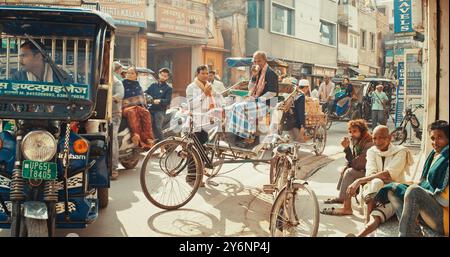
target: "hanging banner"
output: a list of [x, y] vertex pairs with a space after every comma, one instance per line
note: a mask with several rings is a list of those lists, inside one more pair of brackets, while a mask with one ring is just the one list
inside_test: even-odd
[[410, 0], [394, 0], [394, 33], [396, 34], [411, 35], [415, 35], [412, 24], [412, 1]]
[[404, 62], [399, 62], [397, 66], [397, 71], [398, 83], [396, 91], [396, 103], [395, 118], [394, 122], [395, 124], [395, 128], [399, 126], [403, 118], [404, 100]]

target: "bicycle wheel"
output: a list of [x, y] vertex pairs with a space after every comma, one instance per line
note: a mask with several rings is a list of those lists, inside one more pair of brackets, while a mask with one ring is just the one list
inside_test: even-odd
[[[197, 191], [202, 179], [203, 164], [197, 151], [188, 142], [170, 139], [159, 142], [151, 149], [144, 160], [141, 170], [140, 179], [141, 187], [146, 197], [151, 203], [160, 208], [170, 210], [180, 208], [190, 201]], [[190, 169], [191, 173], [188, 172]]]
[[325, 148], [326, 145], [327, 133], [326, 129], [324, 125], [320, 125], [322, 126], [316, 126], [314, 129], [313, 143], [314, 147], [314, 153], [317, 155], [315, 156], [320, 156], [323, 152]]
[[302, 182], [298, 181], [294, 181], [292, 185], [292, 192], [288, 192], [286, 187], [281, 190], [273, 205], [270, 217], [270, 232], [272, 237], [313, 237], [317, 236], [319, 224], [319, 205], [314, 191], [310, 189]]
[[391, 138], [391, 142], [395, 145], [400, 145], [404, 143], [406, 141], [407, 137], [407, 130], [403, 127], [398, 127], [390, 134]]

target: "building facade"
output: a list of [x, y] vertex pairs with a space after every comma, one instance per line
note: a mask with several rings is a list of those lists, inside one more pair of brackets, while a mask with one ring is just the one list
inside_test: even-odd
[[364, 1], [360, 0], [358, 8], [359, 39], [358, 58], [358, 67], [362, 74], [368, 76], [377, 76], [379, 68], [378, 63], [378, 55], [379, 49], [377, 49], [378, 40], [377, 37], [377, 10], [371, 5]]
[[337, 68], [337, 1], [331, 0], [312, 1], [300, 0], [250, 0], [246, 1], [222, 1], [220, 8], [215, 8], [217, 13], [219, 9], [222, 22], [229, 24], [228, 30], [223, 33], [230, 35], [228, 39], [231, 44], [231, 54], [235, 56], [251, 56], [255, 51], [260, 50], [267, 52], [269, 58], [281, 59], [289, 64], [288, 74], [300, 77], [307, 77], [313, 84], [316, 77], [327, 75], [334, 76]]
[[359, 59], [358, 59], [360, 43], [359, 38], [360, 32], [358, 18], [359, 18], [358, 11], [358, 1], [354, 0], [350, 1], [339, 1], [338, 12], [338, 27], [339, 25], [338, 34], [338, 57], [337, 64], [338, 68], [337, 75], [342, 76], [348, 76], [353, 77], [361, 72], [358, 65]]

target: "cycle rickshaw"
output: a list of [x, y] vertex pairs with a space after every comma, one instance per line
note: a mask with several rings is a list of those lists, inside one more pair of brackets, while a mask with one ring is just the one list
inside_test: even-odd
[[[283, 114], [291, 109], [294, 97], [300, 92], [291, 85], [291, 92], [287, 98], [282, 100], [272, 111], [259, 118], [266, 122], [269, 134], [263, 142], [251, 149], [245, 149], [232, 145], [228, 140], [229, 134], [225, 128], [229, 111], [225, 108], [219, 109], [213, 117], [215, 127], [210, 130], [208, 142], [203, 146], [194, 133], [194, 125], [191, 118], [185, 136], [169, 138], [158, 143], [150, 150], [143, 162], [140, 179], [143, 192], [149, 201], [156, 206], [163, 209], [171, 210], [179, 208], [188, 203], [196, 193], [204, 175], [212, 178], [218, 174], [223, 164], [232, 163], [251, 163], [268, 162], [272, 160], [274, 148], [279, 144], [289, 142], [289, 137], [281, 136], [279, 127]], [[315, 125], [309, 127], [314, 140], [313, 144], [317, 145], [317, 154], [321, 154], [325, 145], [326, 136], [325, 119], [319, 126]], [[189, 171], [195, 172], [195, 179], [193, 183], [188, 183], [185, 179]]]

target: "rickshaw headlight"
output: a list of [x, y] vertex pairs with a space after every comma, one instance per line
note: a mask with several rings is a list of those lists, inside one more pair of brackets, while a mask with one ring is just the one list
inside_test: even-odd
[[25, 159], [44, 162], [49, 161], [53, 158], [56, 153], [57, 149], [57, 143], [55, 139], [52, 134], [46, 131], [42, 131], [38, 130], [39, 131], [33, 131], [27, 134], [23, 139], [21, 145], [21, 149]]

